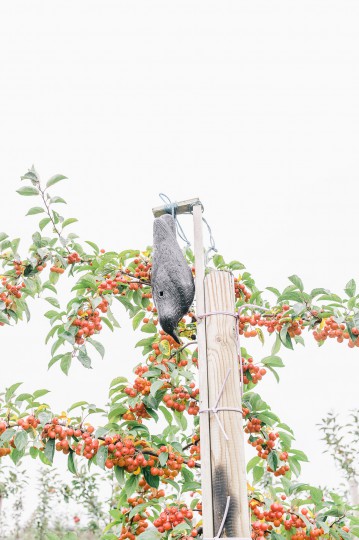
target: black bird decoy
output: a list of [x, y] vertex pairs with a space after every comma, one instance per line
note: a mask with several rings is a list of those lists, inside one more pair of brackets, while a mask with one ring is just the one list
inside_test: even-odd
[[165, 332], [175, 339], [177, 343], [181, 343], [176, 331], [179, 321], [188, 311], [194, 299], [195, 287], [192, 272], [181, 250], [176, 238], [176, 230], [175, 221], [172, 215], [165, 214], [154, 219], [153, 240], [153, 260], [151, 277], [152, 293], [155, 305], [157, 309], [160, 325]]

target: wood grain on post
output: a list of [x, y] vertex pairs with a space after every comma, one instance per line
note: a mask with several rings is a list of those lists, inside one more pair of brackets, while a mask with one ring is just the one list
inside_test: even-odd
[[[224, 529], [221, 537], [233, 537], [250, 538], [250, 531], [244, 447], [243, 421], [241, 412], [231, 411], [219, 411], [219, 418], [229, 439], [226, 440], [213, 414], [201, 414], [201, 423], [204, 417], [210, 416], [210, 436], [214, 529], [216, 534], [221, 524], [228, 496], [230, 496], [230, 504]], [[206, 332], [209, 408], [214, 407], [229, 369], [230, 374], [217, 407], [231, 407], [242, 408], [236, 332], [237, 319], [229, 315], [214, 315], [206, 317]], [[221, 271], [211, 271], [204, 280], [205, 296], [205, 313], [222, 311], [235, 313], [234, 279], [232, 273]], [[201, 439], [201, 453], [203, 448]]]
[[[208, 414], [200, 414], [200, 421], [201, 472], [203, 531], [204, 538], [213, 538], [215, 534], [213, 526], [213, 505], [212, 482], [211, 459], [210, 434], [209, 428], [210, 424], [210, 419]], [[204, 288], [205, 265], [204, 260], [203, 233], [202, 228], [202, 207], [200, 203], [193, 207], [194, 231], [194, 243], [195, 265], [196, 272], [195, 279], [196, 290], [195, 294], [196, 300], [196, 314], [203, 314], [205, 311]], [[200, 400], [199, 403], [200, 409], [206, 409], [209, 407], [208, 392], [207, 359], [206, 340], [206, 320], [198, 321], [197, 328], [198, 356]]]

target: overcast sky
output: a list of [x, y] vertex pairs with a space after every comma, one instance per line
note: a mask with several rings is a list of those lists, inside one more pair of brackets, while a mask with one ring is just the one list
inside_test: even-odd
[[[270, 285], [283, 289], [293, 272], [301, 276], [307, 289], [322, 286], [341, 294], [349, 278], [359, 279], [358, 259], [359, 87], [359, 4], [354, 1], [223, 1], [111, 1], [13, 2], [4, 0], [0, 7], [0, 128], [1, 148], [0, 169], [1, 201], [0, 230], [22, 238], [24, 254], [38, 219], [24, 215], [34, 200], [16, 195], [20, 177], [33, 163], [44, 179], [58, 172], [70, 177], [53, 191], [67, 199], [66, 216], [81, 220], [73, 228], [84, 240], [91, 239], [106, 249], [145, 248], [152, 240], [152, 207], [159, 205], [158, 193], [163, 191], [176, 201], [199, 196], [221, 253], [228, 259], [240, 259], [253, 274], [261, 290]], [[306, 347], [282, 352], [285, 365], [279, 386], [268, 374], [260, 390], [281, 418], [295, 429], [296, 447], [306, 451], [312, 463], [304, 466], [303, 479], [319, 484], [337, 485], [341, 478], [324, 450], [316, 424], [330, 408], [343, 413], [358, 405], [358, 351], [333, 342], [319, 348], [308, 334]], [[63, 410], [79, 398], [105, 404], [109, 382], [116, 375], [128, 375], [139, 358], [125, 313], [117, 308], [122, 328], [113, 335], [105, 328], [102, 338], [108, 352], [102, 362], [98, 357], [91, 372], [75, 364], [67, 378], [56, 366], [47, 372], [50, 349], [43, 344], [49, 323], [42, 315], [49, 305], [37, 300], [31, 323], [1, 330], [1, 388], [21, 379], [25, 390], [48, 387], [53, 408]], [[263, 349], [249, 344], [258, 357], [268, 354], [269, 344]], [[191, 236], [191, 219], [185, 216], [181, 222]]]

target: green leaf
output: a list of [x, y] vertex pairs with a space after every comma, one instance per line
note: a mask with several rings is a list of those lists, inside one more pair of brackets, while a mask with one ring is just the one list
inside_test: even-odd
[[120, 485], [123, 485], [124, 481], [125, 481], [124, 470], [123, 468], [116, 465], [114, 468], [115, 476], [117, 480]]
[[264, 358], [260, 361], [265, 365], [267, 366], [278, 367], [284, 367], [284, 364], [281, 358], [277, 356], [269, 356]]
[[61, 369], [67, 376], [71, 365], [72, 360], [72, 356], [71, 353], [67, 353], [62, 356], [62, 358], [60, 364]]
[[293, 345], [290, 337], [287, 331], [288, 329], [288, 324], [284, 325], [279, 334], [280, 339], [283, 344], [286, 348], [293, 349]]
[[22, 187], [15, 191], [21, 195], [26, 196], [31, 196], [38, 195], [39, 193], [38, 189], [37, 189], [34, 187], [29, 186], [26, 186]]
[[68, 179], [66, 178], [68, 177], [58, 174], [53, 176], [47, 181], [46, 186], [46, 188], [50, 187], [60, 181], [64, 179]]
[[157, 333], [157, 327], [151, 322], [145, 324], [141, 327], [141, 331], [143, 332], [150, 333]]
[[39, 451], [36, 447], [30, 447], [29, 452], [30, 456], [34, 459], [36, 459], [38, 455]]
[[55, 439], [48, 439], [44, 450], [44, 454], [47, 460], [52, 464], [55, 450]]
[[227, 266], [232, 270], [240, 270], [245, 269], [245, 266], [241, 263], [238, 261], [231, 261]]
[[77, 474], [76, 466], [74, 458], [74, 452], [70, 452], [68, 456], [68, 460], [67, 464], [68, 466], [68, 470], [73, 474]]
[[126, 493], [127, 497], [130, 497], [137, 489], [139, 481], [139, 475], [131, 475], [127, 480], [125, 484], [124, 489]]
[[349, 297], [354, 297], [356, 292], [356, 283], [354, 279], [351, 279], [346, 285], [345, 289], [344, 289], [346, 293]]
[[182, 522], [177, 525], [177, 526], [172, 529], [172, 533], [175, 537], [175, 534], [180, 532], [189, 531], [192, 527], [193, 526], [185, 521]]
[[163, 467], [164, 467], [167, 462], [168, 458], [168, 452], [161, 452], [159, 455], [159, 462], [162, 468]]
[[11, 458], [16, 466], [24, 455], [24, 450], [21, 450], [21, 451], [16, 448], [14, 449], [13, 449], [10, 455]]
[[162, 354], [167, 357], [169, 357], [171, 352], [169, 342], [166, 340], [161, 340], [159, 344], [159, 349]]
[[299, 476], [301, 471], [301, 467], [299, 462], [297, 459], [293, 458], [290, 456], [288, 460], [290, 467], [290, 468], [295, 475], [296, 476], [298, 477]]
[[312, 486], [311, 485], [309, 489], [310, 491], [311, 497], [313, 500], [315, 504], [320, 504], [322, 501], [323, 495], [323, 491], [320, 489]]
[[160, 533], [156, 530], [154, 529], [150, 529], [145, 531], [138, 536], [137, 537], [138, 540], [159, 540], [161, 537]]
[[133, 318], [132, 323], [134, 331], [135, 330], [136, 330], [142, 321], [145, 316], [145, 312], [143, 311], [139, 311]]
[[213, 258], [213, 262], [216, 268], [221, 268], [219, 267], [225, 266], [225, 262], [223, 256], [216, 254]]
[[159, 406], [159, 409], [163, 414], [168, 424], [170, 425], [172, 424], [172, 420], [173, 418], [170, 412], [167, 408], [163, 406]]
[[302, 293], [304, 289], [304, 288], [302, 280], [296, 275], [293, 275], [288, 278]]
[[8, 235], [6, 233], [2, 232], [0, 232], [0, 242], [1, 242], [7, 238], [8, 238]]
[[254, 466], [258, 465], [261, 460], [262, 459], [258, 456], [255, 456], [248, 462], [247, 467], [247, 472], [250, 472], [254, 467]]
[[96, 455], [96, 462], [99, 467], [103, 469], [105, 469], [105, 463], [108, 456], [108, 449], [106, 445], [101, 445], [103, 446], [100, 446]]
[[60, 305], [57, 299], [52, 297], [46, 297], [45, 300], [55, 307], [58, 308], [60, 308]]
[[61, 197], [57, 196], [55, 196], [51, 198], [49, 202], [51, 203], [49, 204], [53, 204], [60, 203], [67, 204], [65, 200]]
[[280, 295], [281, 295], [279, 290], [273, 287], [267, 287], [265, 288], [274, 294], [278, 297], [280, 297]]
[[156, 489], [158, 488], [159, 484], [159, 477], [157, 476], [152, 476], [150, 472], [150, 467], [145, 467], [143, 470], [144, 477], [147, 483], [152, 487]]
[[151, 385], [150, 394], [153, 396], [155, 396], [158, 390], [163, 387], [164, 381], [162, 380], [155, 380]]
[[40, 219], [39, 226], [40, 230], [42, 231], [46, 226], [47, 225], [50, 223], [51, 219], [48, 217], [46, 217], [41, 220]]
[[285, 432], [279, 431], [278, 431], [280, 439], [286, 449], [290, 449], [292, 443], [293, 437], [289, 434]]
[[83, 366], [88, 369], [91, 369], [91, 360], [86, 351], [80, 350], [79, 352], [78, 359]]
[[74, 403], [68, 408], [68, 412], [70, 412], [76, 408], [84, 405], [88, 405], [88, 402], [86, 401], [79, 401]]
[[25, 430], [18, 430], [14, 438], [15, 445], [17, 449], [17, 450], [21, 451], [25, 449], [27, 445], [28, 440], [28, 436]]
[[278, 466], [279, 460], [277, 452], [272, 450], [269, 454], [267, 459], [267, 463], [270, 468], [274, 471], [276, 471]]
[[101, 356], [103, 358], [105, 353], [105, 349], [101, 342], [97, 342], [99, 341], [92, 339], [94, 338], [87, 338], [87, 341], [93, 345], [93, 346]]
[[201, 483], [199, 482], [194, 481], [190, 482], [185, 482], [182, 487], [182, 493], [184, 493], [190, 491], [194, 491], [201, 488]]
[[9, 428], [5, 430], [0, 437], [0, 441], [4, 442], [8, 442], [15, 434], [15, 430], [13, 428]]
[[96, 254], [98, 254], [100, 250], [98, 246], [94, 242], [88, 241], [86, 241], [84, 242], [91, 246]]
[[316, 288], [311, 291], [310, 296], [311, 298], [315, 298], [316, 296], [324, 294], [328, 294], [330, 291], [326, 289], [322, 288]]
[[48, 392], [49, 394], [49, 390], [45, 389], [38, 389], [40, 390], [36, 390], [33, 395], [34, 400], [47, 394]]
[[78, 221], [78, 219], [76, 218], [67, 218], [62, 224], [62, 229], [69, 225]]
[[124, 377], [120, 376], [113, 379], [110, 384], [110, 388], [117, 386], [119, 384], [124, 383], [128, 383], [128, 379]]
[[105, 317], [101, 317], [101, 321], [105, 323], [112, 332], [114, 331], [114, 328], [112, 324], [109, 320], [109, 319]]
[[295, 458], [295, 459], [299, 461], [307, 462], [309, 461], [308, 458], [304, 452], [300, 450], [292, 449], [291, 452]]
[[277, 382], [278, 384], [280, 380], [280, 378], [278, 374], [275, 369], [270, 366], [266, 365], [268, 366], [266, 366], [269, 371], [273, 374]]
[[8, 317], [1, 311], [0, 312], [0, 322], [1, 322], [8, 325], [10, 324]]
[[271, 540], [286, 540], [286, 537], [280, 534], [275, 531], [271, 531], [271, 532], [270, 536]]
[[41, 207], [32, 207], [27, 213], [26, 215], [33, 215], [37, 214], [45, 212], [43, 211], [45, 210]]
[[264, 467], [258, 466], [254, 466], [253, 471], [253, 480], [254, 484], [258, 483], [264, 474]]
[[7, 402], [12, 398], [16, 391], [18, 387], [22, 384], [24, 384], [21, 382], [19, 383], [15, 383], [9, 387], [6, 391], [5, 396], [5, 402]]

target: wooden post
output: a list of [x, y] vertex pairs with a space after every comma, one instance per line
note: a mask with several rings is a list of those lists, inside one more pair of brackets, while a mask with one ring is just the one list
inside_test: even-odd
[[[225, 524], [221, 536], [251, 539], [250, 528], [244, 448], [243, 422], [241, 412], [231, 411], [218, 411], [218, 416], [229, 440], [225, 438], [213, 413], [201, 413], [200, 420], [201, 469], [203, 514], [203, 538], [213, 538], [218, 533], [224, 514], [228, 496], [230, 496], [230, 504]], [[227, 407], [242, 408], [240, 386], [236, 329], [237, 319], [229, 315], [212, 315], [198, 321], [197, 330], [200, 398], [200, 410], [209, 409], [215, 406], [227, 374], [228, 378], [217, 407]], [[205, 278], [205, 269], [202, 224], [202, 206], [198, 198], [177, 203], [176, 214], [193, 212], [194, 228], [194, 248], [196, 275], [196, 315], [212, 312], [235, 313], [234, 280], [232, 274], [222, 271], [211, 271]], [[152, 210], [156, 218], [169, 210], [163, 206]]]
[[[213, 516], [215, 534], [219, 530], [222, 520], [228, 496], [230, 496], [230, 505], [222, 537], [251, 538], [250, 530], [244, 445], [243, 421], [241, 412], [233, 411], [218, 411], [218, 417], [229, 440], [227, 441], [213, 413], [210, 416], [210, 437], [211, 463], [213, 490]], [[215, 407], [226, 377], [228, 377], [222, 393], [217, 407], [233, 407], [242, 410], [236, 327], [237, 319], [229, 314], [206, 316], [206, 334], [209, 408]], [[232, 273], [221, 271], [212, 271], [205, 277], [205, 312], [222, 312], [235, 313], [234, 279]]]
[[[213, 518], [213, 499], [212, 480], [211, 457], [210, 432], [210, 414], [201, 414], [200, 419], [201, 474], [203, 533], [204, 538], [213, 538], [215, 534]], [[205, 313], [205, 305], [204, 284], [205, 268], [203, 238], [202, 225], [202, 206], [198, 204], [193, 207], [194, 231], [194, 244], [195, 264], [196, 274], [195, 279], [196, 293], [196, 310], [197, 314], [201, 314]], [[207, 353], [206, 338], [206, 321], [204, 318], [200, 323], [198, 320], [197, 329], [198, 355], [200, 400], [199, 403], [200, 409], [209, 409], [208, 384]]]

